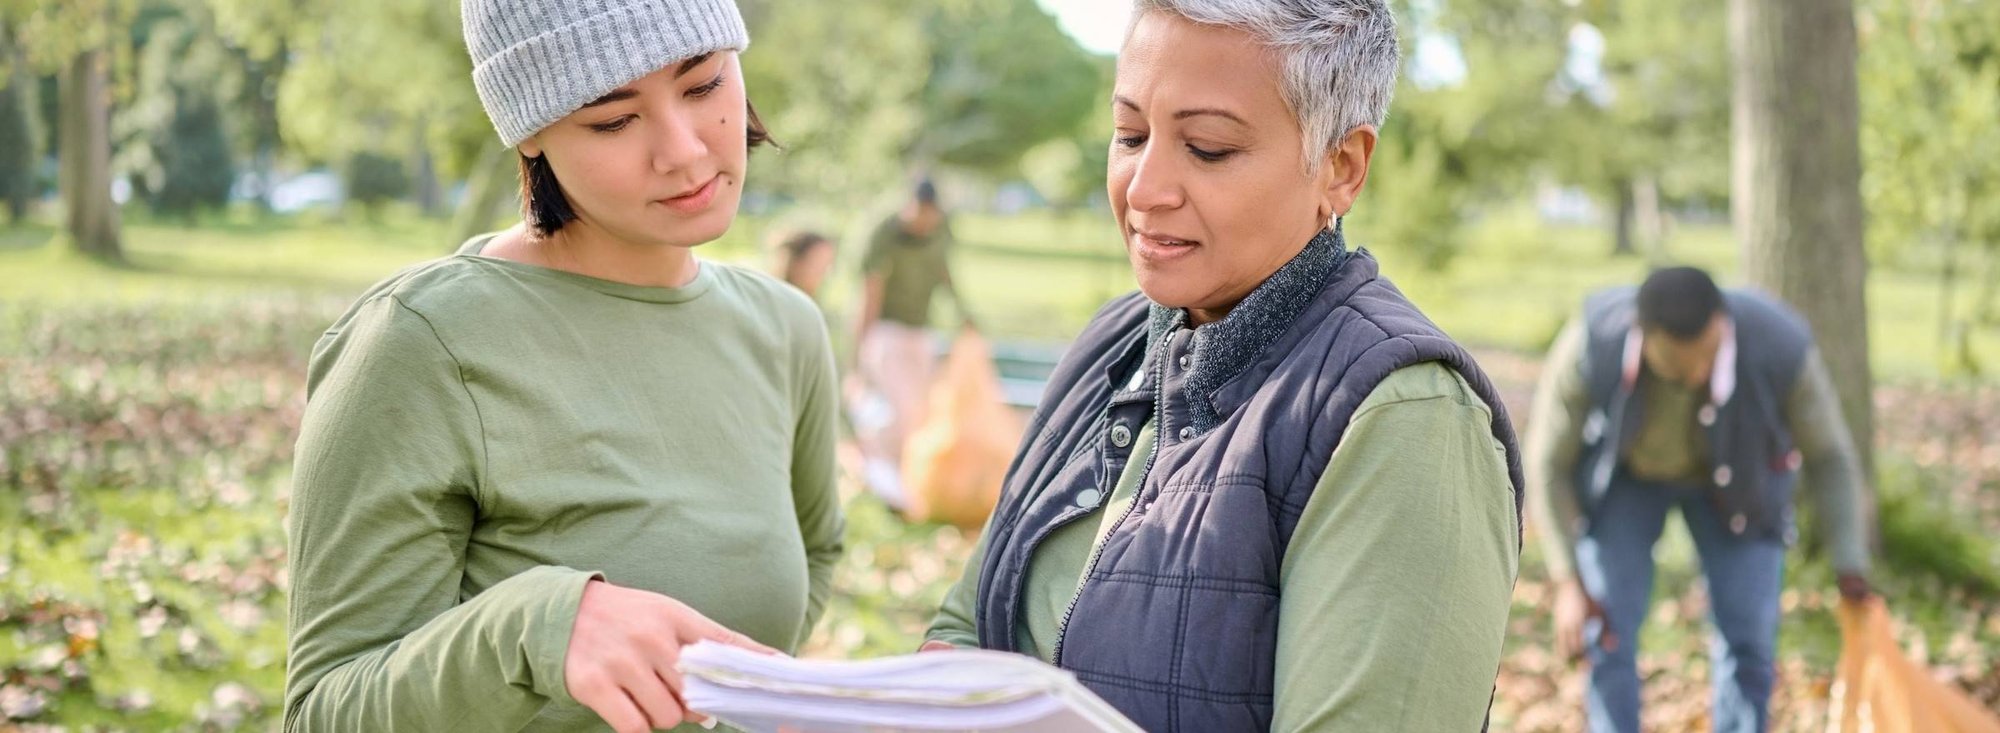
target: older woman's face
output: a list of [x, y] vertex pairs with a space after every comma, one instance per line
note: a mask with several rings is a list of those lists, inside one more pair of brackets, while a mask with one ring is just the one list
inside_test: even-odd
[[1196, 324], [1218, 319], [1295, 255], [1352, 198], [1340, 199], [1338, 177], [1355, 173], [1330, 157], [1317, 175], [1308, 178], [1300, 124], [1281, 96], [1277, 58], [1245, 32], [1194, 23], [1172, 13], [1152, 12], [1138, 19], [1119, 57], [1113, 102], [1114, 136], [1109, 154], [1108, 193], [1141, 289], [1156, 303], [1189, 310]]
[[695, 246], [719, 238], [733, 221], [740, 199], [747, 161], [746, 98], [736, 53], [724, 51], [681, 61], [627, 84], [549, 126], [521, 145], [524, 155], [545, 155], [571, 206], [582, 222], [602, 229], [623, 241], [674, 246]]

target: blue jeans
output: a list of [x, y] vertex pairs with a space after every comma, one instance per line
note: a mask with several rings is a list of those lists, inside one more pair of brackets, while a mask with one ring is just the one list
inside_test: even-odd
[[1579, 575], [1586, 589], [1605, 611], [1605, 623], [1618, 638], [1618, 649], [1606, 653], [1597, 643], [1604, 629], [1595, 623], [1585, 630], [1591, 671], [1587, 695], [1588, 729], [1594, 733], [1639, 733], [1641, 694], [1636, 665], [1640, 629], [1648, 614], [1654, 579], [1653, 547], [1663, 531], [1670, 508], [1679, 507], [1695, 544], [1709, 592], [1714, 633], [1711, 644], [1714, 732], [1747, 733], [1767, 730], [1769, 700], [1775, 677], [1775, 649], [1785, 546], [1780, 541], [1732, 535], [1700, 488], [1636, 481], [1622, 475], [1615, 480], [1594, 513], [1588, 534], [1580, 539], [1577, 552]]

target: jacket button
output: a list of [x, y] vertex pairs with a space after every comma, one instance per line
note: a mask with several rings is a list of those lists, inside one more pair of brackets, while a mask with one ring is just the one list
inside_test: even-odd
[[1701, 407], [1697, 414], [1697, 418], [1700, 424], [1704, 427], [1710, 427], [1715, 424], [1717, 417], [1717, 408], [1712, 404], [1708, 404]]
[[1132, 435], [1130, 430], [1125, 423], [1119, 423], [1112, 428], [1110, 435], [1112, 443], [1117, 447], [1122, 448], [1127, 447], [1131, 443]]
[[1183, 428], [1179, 431], [1179, 438], [1183, 441], [1187, 441], [1196, 437], [1196, 430], [1191, 425]]
[[1076, 500], [1077, 506], [1084, 508], [1096, 508], [1102, 495], [1101, 491], [1095, 488], [1084, 490], [1077, 495]]
[[1137, 391], [1143, 387], [1147, 377], [1148, 369], [1142, 365], [1142, 367], [1135, 371], [1125, 389], [1127, 391]]
[[1747, 519], [1745, 515], [1741, 513], [1737, 513], [1731, 518], [1729, 526], [1732, 533], [1739, 535], [1743, 534], [1747, 528]]
[[1177, 362], [1179, 367], [1182, 371], [1188, 370], [1191, 366], [1191, 356], [1184, 354], [1179, 357]]
[[1733, 478], [1731, 467], [1725, 465], [1717, 468], [1714, 473], [1714, 480], [1717, 485], [1721, 487], [1729, 487]]

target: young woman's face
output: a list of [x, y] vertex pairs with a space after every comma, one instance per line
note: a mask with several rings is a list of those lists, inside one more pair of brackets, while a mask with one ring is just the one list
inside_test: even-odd
[[747, 103], [736, 52], [722, 51], [677, 62], [615, 90], [544, 129], [519, 147], [525, 156], [545, 156], [579, 222], [626, 242], [689, 247], [712, 241], [726, 232], [738, 210], [747, 160]]

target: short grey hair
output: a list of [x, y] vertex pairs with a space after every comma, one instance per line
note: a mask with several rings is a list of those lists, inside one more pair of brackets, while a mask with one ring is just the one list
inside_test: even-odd
[[1233, 28], [1246, 32], [1279, 55], [1282, 96], [1302, 127], [1307, 171], [1316, 173], [1327, 152], [1354, 129], [1365, 124], [1380, 127], [1385, 120], [1401, 63], [1394, 16], [1385, 0], [1135, 0], [1133, 25], [1150, 10], [1172, 13], [1196, 23]]

